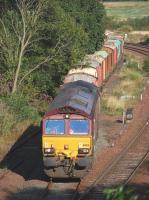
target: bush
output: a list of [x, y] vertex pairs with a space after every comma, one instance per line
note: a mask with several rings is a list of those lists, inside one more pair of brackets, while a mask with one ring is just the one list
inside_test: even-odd
[[121, 72], [121, 77], [124, 79], [136, 81], [134, 80], [138, 80], [138, 81], [143, 79], [143, 76], [140, 71], [134, 69], [126, 68]]
[[121, 72], [120, 73], [120, 83], [114, 88], [112, 92], [112, 96], [109, 96], [102, 99], [102, 101], [101, 110], [105, 113], [111, 115], [122, 115], [124, 109], [128, 108], [129, 107], [133, 107], [136, 102], [137, 98], [141, 92], [143, 88], [144, 84], [143, 75], [142, 71], [138, 69], [138, 65], [135, 61], [134, 63], [130, 63], [129, 62], [128, 67], [123, 68]]
[[124, 25], [117, 29], [118, 31], [125, 32], [129, 32], [133, 31], [133, 27], [130, 25], [126, 25], [128, 24]]
[[122, 115], [124, 108], [124, 102], [120, 101], [117, 97], [111, 96], [107, 97], [106, 97], [102, 99], [101, 106], [101, 110], [107, 114], [112, 115]]
[[126, 20], [120, 21], [115, 18], [116, 17], [111, 16], [106, 18], [106, 28], [109, 29], [115, 30], [116, 29], [120, 31], [127, 32], [129, 32], [135, 30], [141, 31], [140, 30], [148, 31], [149, 27], [149, 22], [148, 24], [149, 18], [149, 16], [148, 16], [141, 18], [129, 18]]
[[5, 103], [0, 100], [0, 111], [1, 109], [0, 116], [0, 135], [4, 135], [8, 134], [9, 130], [15, 125], [16, 121], [15, 117], [9, 110]]
[[136, 189], [132, 187], [125, 187], [121, 186], [116, 188], [111, 188], [111, 189], [109, 188], [104, 190], [104, 194], [105, 200], [113, 200], [111, 199], [116, 200], [148, 200], [149, 198], [149, 191], [147, 190], [143, 192], [142, 191], [140, 195], [137, 188]]
[[127, 190], [122, 187], [118, 187], [118, 188], [109, 189], [105, 189], [104, 192], [105, 199], [108, 200], [114, 199], [117, 200], [126, 200], [124, 199], [136, 200], [137, 198], [136, 194], [135, 196], [133, 190], [127, 189]]
[[38, 121], [39, 119], [40, 118], [38, 113], [36, 109], [29, 105], [29, 98], [23, 94], [21, 93], [16, 93], [16, 94], [9, 96], [3, 97], [1, 98], [4, 103], [4, 100], [7, 105], [10, 111], [14, 113], [16, 117], [17, 120], [20, 121], [24, 120], [25, 119], [30, 119], [34, 121]]
[[142, 68], [145, 73], [147, 73], [147, 76], [149, 76], [149, 60], [145, 60], [143, 64], [143, 67]]
[[139, 69], [138, 68], [138, 63], [134, 61], [132, 61], [128, 63], [127, 68]]

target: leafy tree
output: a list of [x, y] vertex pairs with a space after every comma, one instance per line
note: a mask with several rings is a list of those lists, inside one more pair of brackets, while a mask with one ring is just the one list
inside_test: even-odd
[[[16, 8], [12, 8], [7, 10], [6, 14], [3, 14], [1, 20], [0, 42], [1, 46], [0, 47], [2, 52], [1, 56], [2, 70], [7, 76], [7, 78], [9, 73], [10, 78], [13, 82], [12, 89], [12, 94], [16, 91], [18, 87], [22, 86], [27, 80], [31, 78], [33, 72], [38, 70], [38, 73], [43, 73], [52, 81], [50, 85], [54, 86], [54, 85], [58, 86], [61, 82], [63, 77], [67, 72], [72, 65], [82, 58], [85, 54], [88, 39], [87, 35], [81, 27], [82, 26], [77, 25], [75, 21], [69, 14], [65, 13], [63, 9], [59, 6], [58, 2], [54, 0], [50, 1], [46, 0], [41, 3], [34, 0], [27, 1], [27, 0], [21, 1], [16, 1]], [[33, 77], [33, 83], [40, 81], [36, 73]]]
[[[0, 21], [1, 23], [0, 42], [2, 54], [1, 56], [4, 63], [8, 69], [12, 67], [14, 70], [14, 77], [12, 89], [12, 93], [14, 93], [17, 89], [18, 84], [18, 80], [23, 62], [24, 56], [26, 52], [29, 48], [33, 40], [34, 36], [37, 40], [36, 35], [37, 31], [39, 30], [38, 21], [41, 15], [43, 8], [43, 3], [37, 3], [33, 0], [34, 1], [21, 0], [23, 1], [16, 1], [17, 9], [18, 13], [13, 10], [8, 10], [7, 12]], [[45, 60], [41, 61], [42, 62], [37, 65], [40, 65], [48, 59], [47, 57]]]
[[65, 11], [69, 13], [74, 19], [75, 17], [76, 22], [82, 26], [89, 37], [88, 48], [88, 53], [92, 53], [95, 51], [100, 49], [103, 43], [104, 38], [105, 26], [104, 22], [105, 18], [105, 12], [104, 7], [99, 1], [95, 0], [83, 0], [85, 1], [79, 0], [58, 0]]

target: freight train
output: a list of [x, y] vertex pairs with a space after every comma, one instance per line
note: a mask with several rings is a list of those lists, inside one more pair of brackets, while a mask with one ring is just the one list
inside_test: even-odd
[[93, 162], [95, 151], [96, 142], [100, 132], [98, 126], [99, 122], [100, 104], [100, 88], [115, 68], [121, 61], [123, 57], [124, 38], [122, 36], [111, 33], [107, 33], [106, 40], [101, 50], [94, 53], [94, 54], [85, 56], [84, 60], [69, 71], [64, 80], [64, 84], [60, 89], [60, 91], [51, 104], [48, 110], [45, 114], [42, 121], [42, 144], [44, 168], [47, 175], [51, 177], [82, 177], [91, 167]]

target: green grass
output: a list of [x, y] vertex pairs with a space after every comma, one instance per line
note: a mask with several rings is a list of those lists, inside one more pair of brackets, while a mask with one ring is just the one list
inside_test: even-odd
[[[118, 85], [112, 90], [112, 95], [103, 97], [102, 100], [101, 107], [101, 111], [106, 114], [111, 115], [122, 116], [123, 110], [125, 110], [130, 107], [134, 107], [143, 89], [144, 85], [144, 71], [140, 69], [139, 71], [138, 66], [138, 64], [134, 62], [129, 62], [128, 66], [125, 66], [121, 71], [119, 75], [120, 81]], [[147, 68], [148, 70], [148, 67], [144, 68], [146, 69]]]
[[29, 97], [20, 92], [16, 93], [17, 94], [6, 96], [0, 96], [0, 111], [1, 109], [0, 116], [0, 135], [7, 135], [12, 132], [11, 131], [11, 130], [16, 127], [17, 124], [22, 122], [26, 120], [29, 120], [31, 124], [33, 123], [40, 124], [41, 118], [41, 117], [43, 110], [42, 110], [44, 105], [40, 105], [38, 109], [38, 105], [40, 102], [40, 100], [34, 103], [36, 103], [35, 107], [34, 104], [33, 106]]
[[14, 124], [16, 123], [16, 119], [14, 114], [11, 112], [9, 110], [6, 104], [0, 100], [0, 136], [8, 133], [8, 132], [12, 127], [13, 129]]
[[108, 96], [107, 98], [103, 98], [101, 102], [101, 112], [107, 114], [107, 115], [116, 116], [121, 116], [123, 112], [124, 108], [124, 106], [123, 102], [120, 102], [116, 97], [112, 96]]
[[147, 16], [149, 16], [149, 2], [111, 2], [113, 3], [109, 2], [111, 3], [104, 3], [107, 13], [108, 16], [111, 16], [117, 18], [119, 20], [121, 20], [129, 18], [141, 18]]

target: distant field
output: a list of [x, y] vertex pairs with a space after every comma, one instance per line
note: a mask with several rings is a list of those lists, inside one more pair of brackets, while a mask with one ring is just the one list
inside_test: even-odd
[[149, 2], [108, 2], [104, 3], [104, 4], [107, 11], [107, 15], [110, 16], [112, 16], [120, 19], [135, 18], [140, 18], [145, 16], [149, 16]]

